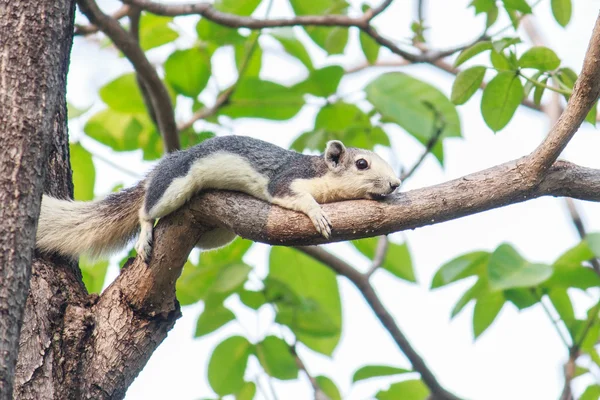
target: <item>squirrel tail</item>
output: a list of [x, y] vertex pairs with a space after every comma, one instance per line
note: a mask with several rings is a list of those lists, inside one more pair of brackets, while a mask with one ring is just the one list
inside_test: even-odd
[[103, 199], [89, 202], [82, 202], [59, 199], [44, 195], [42, 202], [36, 238], [36, 248], [43, 252], [52, 252], [76, 258], [83, 254], [96, 258], [107, 255], [121, 249], [138, 234], [139, 226], [139, 220], [138, 213], [144, 202], [145, 187], [142, 181], [135, 186], [109, 195]]

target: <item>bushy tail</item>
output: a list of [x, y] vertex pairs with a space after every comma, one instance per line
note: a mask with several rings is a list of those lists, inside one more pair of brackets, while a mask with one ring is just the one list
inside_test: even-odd
[[139, 229], [138, 212], [143, 204], [145, 188], [142, 182], [136, 186], [112, 194], [101, 200], [89, 202], [78, 202], [66, 200], [62, 200], [47, 196], [43, 196], [36, 238], [36, 248], [43, 252], [54, 252], [73, 257], [78, 257], [84, 253], [93, 258], [107, 255], [122, 248], [135, 237]]

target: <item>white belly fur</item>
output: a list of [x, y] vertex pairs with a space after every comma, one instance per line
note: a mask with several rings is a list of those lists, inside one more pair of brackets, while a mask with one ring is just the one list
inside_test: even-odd
[[271, 198], [268, 192], [269, 179], [264, 175], [259, 173], [243, 158], [234, 154], [223, 152], [219, 152], [195, 161], [186, 175], [173, 180], [161, 198], [149, 213], [152, 218], [160, 218], [178, 209], [196, 193], [206, 189], [220, 189], [240, 191], [270, 202]]

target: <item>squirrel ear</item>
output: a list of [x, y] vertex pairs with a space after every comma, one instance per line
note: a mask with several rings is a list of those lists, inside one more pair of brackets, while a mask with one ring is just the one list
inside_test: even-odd
[[334, 168], [339, 165], [346, 153], [346, 149], [344, 145], [341, 141], [335, 140], [327, 142], [327, 145], [324, 156], [326, 162], [330, 168]]

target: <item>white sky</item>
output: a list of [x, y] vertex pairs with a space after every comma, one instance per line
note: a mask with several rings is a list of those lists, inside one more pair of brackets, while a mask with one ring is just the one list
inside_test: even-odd
[[[407, 284], [382, 271], [376, 273], [373, 282], [386, 307], [444, 386], [460, 396], [472, 399], [556, 399], [562, 387], [562, 365], [568, 356], [548, 318], [538, 306], [520, 313], [508, 304], [492, 327], [475, 343], [472, 338], [472, 303], [454, 321], [449, 320], [450, 310], [471, 281], [432, 292], [428, 290], [433, 274], [445, 262], [463, 253], [478, 249], [492, 250], [502, 242], [509, 241], [529, 260], [549, 263], [578, 240], [561, 199], [543, 198], [432, 226], [393, 235], [393, 241], [408, 240], [419, 284]], [[128, 391], [127, 400], [172, 398], [179, 399], [215, 398], [206, 380], [206, 369], [212, 349], [224, 338], [234, 334], [249, 335], [250, 340], [259, 340], [274, 318], [270, 310], [262, 310], [257, 318], [234, 300], [228, 304], [242, 320], [200, 340], [193, 340], [196, 319], [202, 309], [201, 305], [185, 307], [181, 318]], [[461, 176], [527, 154], [542, 140], [550, 126], [542, 114], [521, 107], [507, 128], [495, 135], [484, 124], [479, 109], [481, 93], [477, 93], [466, 105], [459, 108], [465, 140], [453, 139], [445, 142], [446, 165], [444, 170], [430, 157], [402, 190], [431, 185]], [[334, 379], [345, 399], [365, 399], [397, 380], [393, 378], [366, 381], [349, 390], [353, 372], [364, 364], [385, 364], [406, 367], [410, 365], [351, 284], [340, 277], [344, 323], [342, 338], [332, 360], [301, 348], [300, 354], [312, 375], [324, 374]], [[96, 89], [132, 67], [110, 49], [103, 49], [80, 38], [74, 44], [68, 84], [68, 99], [79, 107], [94, 104], [93, 111], [102, 108]], [[565, 64], [578, 72], [600, 4], [600, 0], [574, 0], [573, 19], [565, 31], [550, 16], [550, 0], [544, 0], [535, 8], [539, 28]], [[470, 41], [482, 31], [483, 18], [473, 19], [469, 1], [426, 0], [430, 43], [433, 48], [445, 48]], [[223, 132], [250, 135], [286, 146], [300, 133], [312, 127], [317, 107], [305, 107], [294, 119], [281, 123], [258, 120], [235, 121]], [[280, 59], [282, 52], [272, 40], [260, 39], [265, 53], [261, 77], [288, 83], [304, 79], [303, 70], [291, 58]], [[585, 125], [570, 143], [562, 157], [585, 166], [600, 168], [600, 134], [589, 125]], [[410, 35], [408, 28], [415, 14], [412, 1], [396, 1], [375, 23], [381, 32], [391, 38], [404, 39]], [[382, 152], [393, 164], [410, 166], [422, 152], [421, 146], [399, 129], [387, 129], [394, 145], [393, 152]], [[141, 162], [141, 152], [117, 153], [84, 137], [82, 144], [91, 151], [142, 175], [152, 164]], [[106, 194], [116, 183], [134, 184], [135, 180], [96, 158], [97, 177], [96, 195]], [[426, 64], [401, 69], [432, 84], [449, 95], [453, 78]], [[339, 61], [347, 67], [363, 63], [357, 44], [357, 32], [352, 31], [347, 54], [325, 61], [323, 52], [311, 45], [311, 54], [317, 66]], [[279, 399], [310, 399], [313, 391], [303, 376], [300, 381], [272, 382]], [[377, 69], [343, 78], [338, 93], [356, 92], [385, 69]], [[218, 84], [223, 87], [235, 79], [230, 52], [223, 51], [216, 61]], [[267, 245], [255, 245], [246, 260], [260, 277], [266, 275]], [[590, 231], [600, 231], [600, 205], [578, 202]], [[580, 316], [595, 299], [580, 292], [573, 292]], [[274, 0], [272, 16], [289, 16], [289, 4], [283, 0]], [[70, 124], [72, 138], [78, 141], [84, 122], [83, 118]], [[369, 263], [357, 253], [351, 252], [348, 261], [364, 269]], [[151, 51], [151, 61], [160, 62], [172, 48]], [[178, 23], [182, 31], [193, 32], [194, 17]], [[184, 48], [192, 43], [193, 36], [184, 34], [177, 42], [177, 47]], [[347, 244], [327, 245], [330, 251], [349, 253]], [[120, 5], [115, 1], [100, 2], [105, 10], [113, 10]], [[257, 362], [252, 360], [247, 379], [257, 375]], [[580, 393], [586, 385], [581, 378], [575, 381], [576, 392]], [[381, 59], [396, 59], [388, 51], [382, 51]], [[186, 114], [178, 111], [178, 118], [185, 119]], [[492, 32], [505, 25], [504, 19]], [[261, 378], [263, 388], [269, 385]]]

